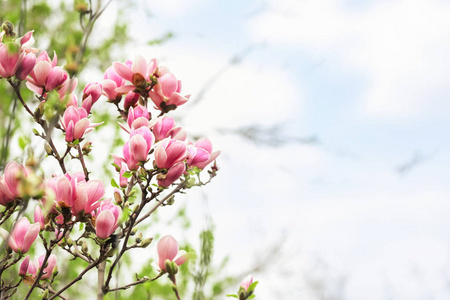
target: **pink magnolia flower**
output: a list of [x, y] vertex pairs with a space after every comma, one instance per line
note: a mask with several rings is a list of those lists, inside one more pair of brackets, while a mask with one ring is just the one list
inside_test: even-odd
[[173, 74], [168, 72], [164, 74], [158, 78], [158, 82], [148, 94], [151, 99], [154, 103], [157, 109], [167, 112], [174, 109], [179, 106], [187, 102], [191, 95], [181, 96], [181, 81], [176, 79], [176, 78]]
[[77, 216], [80, 212], [84, 211], [85, 214], [90, 214], [101, 205], [100, 200], [104, 196], [105, 190], [104, 186], [101, 180], [90, 180], [87, 182], [83, 182], [77, 183], [77, 187], [76, 194], [77, 192], [77, 197], [72, 206], [72, 211], [73, 215]]
[[69, 106], [66, 110], [61, 121], [62, 125], [65, 130], [66, 134], [65, 138], [66, 142], [72, 142], [75, 140], [80, 139], [86, 134], [93, 130], [93, 128], [102, 124], [103, 123], [95, 123], [91, 124], [88, 118], [87, 119], [88, 114], [86, 110], [82, 107], [77, 108], [73, 106]]
[[155, 161], [158, 168], [165, 169], [170, 169], [172, 166], [186, 158], [186, 145], [184, 142], [172, 139], [166, 138], [160, 142], [155, 151]]
[[68, 80], [64, 82], [64, 83], [58, 91], [59, 96], [61, 101], [65, 101], [65, 102], [68, 108], [68, 106], [74, 106], [76, 109], [78, 106], [77, 96], [72, 92], [74, 91], [76, 87], [78, 82], [77, 78], [72, 78]]
[[130, 140], [124, 145], [123, 152], [124, 158], [127, 165], [130, 170], [137, 170], [137, 163], [146, 161], [148, 154], [154, 143], [155, 139], [149, 128], [145, 127], [141, 127], [137, 129], [132, 129], [130, 136]]
[[10, 247], [14, 251], [18, 253], [27, 253], [29, 250], [32, 244], [38, 236], [40, 229], [40, 224], [38, 223], [32, 224], [31, 225], [27, 217], [22, 217], [15, 225], [11, 235], [4, 229], [0, 227], [0, 233], [7, 242]]
[[188, 152], [187, 161], [188, 166], [191, 167], [201, 165], [209, 160], [210, 155], [208, 151], [204, 149], [200, 148], [195, 147], [197, 146], [192, 145], [188, 145], [187, 148]]
[[110, 200], [102, 202], [99, 208], [96, 213], [96, 223], [95, 221], [96, 234], [100, 239], [105, 239], [112, 235], [117, 228], [119, 224], [119, 220], [121, 213], [120, 207], [114, 205]]
[[120, 170], [119, 177], [119, 186], [123, 188], [127, 187], [128, 185], [128, 178], [124, 177], [123, 174], [129, 170], [127, 166], [127, 165], [122, 163], [121, 165], [122, 165]]
[[116, 93], [125, 94], [132, 91], [136, 88], [145, 88], [148, 82], [150, 82], [150, 76], [154, 74], [157, 70], [158, 66], [156, 59], [149, 60], [149, 64], [142, 56], [137, 56], [131, 65], [117, 62], [113, 63], [114, 69], [119, 76], [127, 81], [131, 82], [131, 85], [125, 85], [116, 89]]
[[[38, 258], [38, 266], [34, 263], [31, 261], [29, 256], [27, 256], [21, 264], [19, 271], [19, 275], [23, 277], [29, 274], [33, 279], [35, 278], [38, 272], [38, 269], [42, 268], [43, 263], [45, 258], [45, 255], [43, 255]], [[57, 263], [57, 259], [55, 255], [51, 254], [48, 259], [47, 261], [47, 265], [44, 269], [42, 274], [41, 279], [49, 279], [52, 275]]]
[[21, 66], [25, 53], [20, 51], [20, 46], [13, 42], [9, 42], [4, 44], [0, 44], [0, 77], [8, 78], [14, 76], [18, 70]]
[[175, 123], [172, 117], [163, 116], [158, 118], [150, 123], [150, 127], [155, 137], [156, 142], [157, 142], [169, 137], [173, 139], [184, 141], [186, 138], [186, 132], [180, 127], [175, 127]]
[[15, 74], [16, 78], [20, 79], [21, 80], [25, 80], [26, 78], [30, 73], [33, 69], [36, 63], [36, 57], [34, 53], [29, 53], [24, 56], [21, 64], [17, 69]]
[[218, 151], [212, 152], [213, 149], [211, 141], [207, 138], [201, 138], [196, 142], [194, 146], [198, 149], [202, 149], [208, 152], [209, 154], [209, 159], [203, 162], [198, 161], [194, 164], [200, 169], [203, 169], [212, 162], [220, 155], [220, 151]]
[[132, 92], [134, 91], [130, 91], [126, 94], [125, 98], [124, 103], [123, 105], [125, 110], [127, 110], [131, 107], [135, 107], [137, 104], [140, 97], [141, 96], [137, 93]]
[[48, 55], [45, 51], [38, 56], [36, 64], [34, 68], [31, 72], [26, 84], [29, 89], [38, 94], [43, 94], [44, 89], [46, 93], [55, 89], [59, 90], [68, 79], [69, 77], [68, 73], [61, 68], [56, 66], [57, 62], [57, 57], [55, 53], [52, 62]]
[[138, 129], [139, 128], [143, 126], [148, 127], [150, 115], [146, 107], [139, 105], [135, 108], [131, 107], [129, 108], [128, 113], [127, 122], [130, 128]]
[[248, 275], [242, 282], [240, 286], [244, 288], [246, 292], [248, 290], [249, 286], [253, 283], [253, 279], [252, 275]]
[[45, 218], [41, 208], [39, 207], [41, 206], [36, 206], [34, 214], [34, 222], [39, 224], [40, 226], [40, 230], [44, 230], [45, 226]]
[[82, 106], [87, 112], [89, 115], [92, 105], [95, 104], [102, 94], [102, 85], [99, 83], [94, 83], [92, 82], [87, 84], [83, 91]]
[[158, 185], [164, 187], [168, 187], [177, 180], [181, 177], [186, 170], [185, 163], [183, 162], [179, 162], [170, 168], [164, 178], [160, 179], [158, 179]]
[[11, 161], [6, 166], [4, 175], [0, 176], [0, 204], [5, 205], [10, 202], [15, 198], [20, 196], [18, 189], [20, 176], [28, 176], [28, 171], [23, 165], [19, 165], [16, 161]]
[[[104, 77], [104, 79], [102, 83], [103, 93], [109, 100], [119, 101], [121, 98], [121, 94], [120, 94], [115, 90], [120, 87], [121, 87], [125, 84], [125, 80], [116, 73], [113, 67], [109, 67], [106, 71]], [[130, 66], [131, 65], [131, 61], [129, 61]], [[128, 62], [124, 63], [127, 64]]]
[[178, 242], [170, 235], [168, 235], [163, 237], [158, 241], [157, 246], [157, 253], [158, 257], [156, 263], [157, 269], [166, 271], [165, 265], [165, 261], [167, 260], [175, 262], [179, 266], [186, 262], [188, 258], [188, 254], [183, 250], [179, 251]]
[[[46, 180], [45, 184], [47, 188], [45, 197], [43, 199], [45, 209], [50, 209], [50, 213], [57, 213], [53, 206], [57, 205], [60, 207], [72, 207], [77, 198], [77, 185], [80, 183], [84, 183], [85, 181], [84, 173], [78, 172], [73, 174], [69, 173], [63, 174], [65, 175], [55, 176]], [[49, 199], [55, 200], [53, 203], [48, 203]]]

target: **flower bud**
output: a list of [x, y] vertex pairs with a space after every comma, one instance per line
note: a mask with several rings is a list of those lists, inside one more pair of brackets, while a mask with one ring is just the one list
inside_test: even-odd
[[48, 143], [45, 143], [44, 146], [44, 148], [46, 152], [48, 155], [52, 155], [53, 151]]
[[142, 241], [140, 246], [143, 248], [145, 248], [149, 245], [150, 245], [153, 240], [153, 238], [149, 238], [145, 239]]

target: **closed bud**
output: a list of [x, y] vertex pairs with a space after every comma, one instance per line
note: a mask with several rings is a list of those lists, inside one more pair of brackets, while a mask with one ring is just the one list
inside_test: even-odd
[[89, 249], [88, 250], [88, 246], [86, 242], [87, 241], [83, 241], [82, 248], [83, 249], [81, 249], [83, 253], [88, 253]]
[[91, 151], [92, 142], [87, 142], [83, 145], [82, 150], [84, 155], [88, 155]]
[[149, 245], [150, 245], [153, 239], [154, 238], [149, 238], [145, 239], [142, 241], [140, 246], [143, 248], [145, 248]]
[[58, 274], [59, 273], [57, 265], [56, 264], [53, 270], [53, 274], [52, 272], [53, 277], [56, 277]]
[[138, 170], [138, 173], [137, 171], [138, 176], [146, 177], [147, 175], [147, 174], [146, 170], [142, 167]]
[[44, 148], [46, 152], [48, 155], [52, 155], [53, 153], [53, 151], [48, 143], [45, 143], [44, 146]]
[[117, 190], [115, 190], [114, 193], [114, 198], [116, 202], [116, 203], [120, 205], [123, 201], [122, 197], [119, 191]]
[[131, 235], [135, 235], [137, 232], [138, 228], [136, 227], [134, 227], [131, 231]]
[[71, 247], [73, 244], [74, 243], [72, 239], [69, 237], [66, 242], [69, 247]]
[[45, 102], [40, 102], [40, 103], [36, 109], [34, 115], [34, 116], [36, 120], [40, 120], [42, 117], [44, 113], [45, 109]]
[[15, 35], [14, 29], [14, 25], [10, 22], [9, 21], [5, 21], [2, 25], [2, 29], [5, 33], [6, 36], [9, 36], [14, 37]]
[[48, 299], [49, 295], [49, 291], [47, 288], [42, 295], [42, 298], [43, 300]]
[[34, 128], [32, 129], [34, 130], [32, 130], [35, 136], [40, 136], [39, 132]]
[[168, 205], [172, 205], [173, 204], [175, 200], [175, 196], [173, 194], [171, 197], [170, 196], [168, 200], [167, 198], [166, 204]]
[[136, 243], [140, 243], [142, 241], [142, 237], [143, 237], [142, 233], [138, 233], [135, 239]]
[[151, 279], [147, 276], [145, 276], [141, 279], [144, 281], [148, 281]]
[[167, 259], [165, 261], [165, 269], [169, 276], [173, 276], [173, 275], [177, 274], [178, 271], [178, 267], [176, 263]]

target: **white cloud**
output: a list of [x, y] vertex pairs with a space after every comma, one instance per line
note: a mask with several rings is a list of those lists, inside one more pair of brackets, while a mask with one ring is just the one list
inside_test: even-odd
[[402, 0], [378, 3], [365, 10], [346, 10], [336, 1], [291, 1], [287, 0], [258, 16], [250, 24], [250, 31], [255, 40], [268, 39], [269, 43], [273, 43], [305, 49], [317, 56], [332, 56], [336, 61], [330, 61], [345, 73], [349, 67], [369, 79], [369, 85], [363, 96], [361, 108], [363, 112], [370, 116], [397, 117], [419, 114], [432, 105], [433, 98], [442, 95], [442, 90], [448, 91], [450, 60], [444, 59], [450, 48], [450, 20], [448, 16], [450, 9], [450, 3], [441, 1], [406, 1]]

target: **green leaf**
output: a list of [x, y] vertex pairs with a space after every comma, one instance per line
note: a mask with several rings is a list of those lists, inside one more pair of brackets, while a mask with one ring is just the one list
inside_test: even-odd
[[111, 183], [112, 187], [121, 188], [119, 186], [114, 179], [113, 177], [111, 180]]
[[129, 172], [127, 171], [123, 173], [122, 176], [126, 178], [128, 178], [132, 177], [132, 174]]
[[24, 150], [28, 142], [28, 139], [26, 137], [22, 136], [20, 136], [18, 140], [19, 147], [23, 150]]
[[254, 294], [249, 297], [246, 299], [251, 299], [255, 298], [255, 295]]
[[229, 294], [225, 296], [230, 297], [238, 298], [238, 296], [234, 294]]
[[256, 281], [252, 283], [249, 287], [247, 291], [250, 292], [248, 291], [253, 291], [257, 285], [258, 283], [258, 281]]

